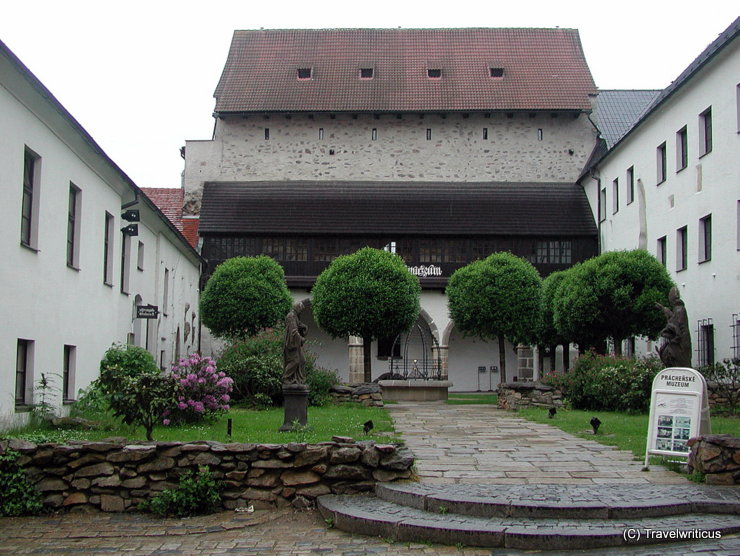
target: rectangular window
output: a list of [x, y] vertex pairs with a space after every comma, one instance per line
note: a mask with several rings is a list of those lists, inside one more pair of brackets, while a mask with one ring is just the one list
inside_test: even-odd
[[432, 79], [440, 79], [442, 74], [442, 70], [438, 68], [428, 68], [427, 73], [428, 77]]
[[666, 162], [666, 144], [665, 142], [658, 146], [656, 151], [657, 171], [657, 184], [660, 184], [666, 180], [667, 169]]
[[323, 140], [324, 138], [324, 128], [319, 128], [318, 135], [319, 140]]
[[599, 207], [598, 205], [599, 213], [599, 218], [600, 222], [606, 221], [606, 188], [601, 188], [599, 196]]
[[74, 184], [70, 183], [69, 194], [68, 217], [67, 244], [67, 265], [78, 270], [79, 266], [80, 223], [81, 225], [80, 211], [81, 191]]
[[685, 226], [677, 230], [676, 261], [676, 270], [681, 271], [687, 269], [688, 253], [688, 231], [686, 226]]
[[538, 140], [538, 141], [542, 141], [544, 136], [542, 128], [538, 128], [537, 134]]
[[698, 343], [697, 351], [698, 357], [698, 366], [713, 365], [715, 361], [714, 330], [712, 319], [702, 319], [698, 321], [697, 335]]
[[21, 224], [21, 244], [32, 248], [36, 248], [37, 244], [38, 184], [38, 178], [39, 174], [40, 158], [28, 149], [24, 150], [24, 163], [22, 191]]
[[104, 242], [103, 265], [103, 271], [104, 283], [107, 285], [112, 285], [113, 267], [114, 218], [110, 213], [106, 212], [105, 215]]
[[374, 75], [374, 69], [372, 68], [360, 68], [360, 78], [363, 79], [372, 79]]
[[699, 262], [701, 263], [711, 260], [712, 252], [712, 219], [711, 215], [708, 215], [699, 220]]
[[616, 214], [619, 210], [619, 183], [618, 178], [613, 180], [612, 188], [613, 192], [613, 214]]
[[375, 141], [376, 139], [377, 141], [377, 128], [372, 128], [371, 135], [371, 140]]
[[74, 399], [74, 384], [76, 360], [76, 346], [66, 345], [65, 344], [63, 354], [63, 375], [62, 388], [63, 400], [65, 401]]
[[688, 142], [687, 127], [685, 126], [676, 133], [676, 170], [679, 171], [686, 168], [688, 164]]
[[168, 312], [169, 290], [169, 269], [165, 268], [164, 271], [163, 296], [163, 301], [162, 314], [167, 317]]
[[489, 70], [489, 74], [491, 78], [502, 78], [504, 74], [504, 69], [499, 67], [490, 67]]
[[294, 261], [303, 262], [307, 261], [308, 255], [308, 242], [304, 239], [289, 238], [285, 240], [285, 261]]
[[312, 75], [312, 68], [298, 68], [297, 73], [297, 78], [300, 80], [306, 80], [311, 79]]
[[488, 140], [488, 128], [483, 128], [483, 140]]
[[16, 374], [15, 381], [15, 405], [27, 405], [32, 403], [33, 363], [33, 351], [34, 343], [32, 340], [18, 339], [17, 344]]
[[627, 178], [626, 188], [627, 198], [627, 204], [631, 204], [634, 200], [634, 166], [627, 169], [626, 179]]
[[130, 264], [131, 236], [125, 233], [122, 233], [121, 262], [121, 272], [120, 291], [125, 294], [129, 293]]
[[656, 257], [658, 260], [664, 267], [667, 266], [667, 237], [663, 236], [657, 240]]
[[699, 129], [700, 151], [700, 157], [712, 151], [712, 110], [710, 106], [703, 112], [699, 115]]
[[264, 128], [264, 138], [265, 140], [269, 140], [270, 138], [270, 129], [268, 128]]
[[537, 241], [535, 247], [535, 255], [531, 258], [531, 262], [537, 264], [570, 264], [572, 259], [572, 245], [571, 241], [564, 241], [553, 240], [549, 241]]
[[144, 269], [145, 253], [145, 247], [143, 242], [139, 240], [138, 244], [137, 257], [137, 269], [141, 271], [145, 270]]
[[432, 138], [432, 130], [431, 128], [427, 128], [426, 131], [426, 140], [431, 140]]

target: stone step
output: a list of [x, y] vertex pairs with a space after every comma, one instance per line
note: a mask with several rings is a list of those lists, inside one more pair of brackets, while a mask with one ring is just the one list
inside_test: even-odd
[[401, 505], [436, 513], [445, 512], [478, 517], [515, 517], [579, 519], [617, 519], [659, 517], [686, 514], [704, 514], [708, 513], [740, 515], [740, 489], [733, 487], [719, 487], [700, 485], [609, 484], [595, 485], [538, 485], [428, 484], [408, 482], [377, 484], [375, 491], [378, 498]]
[[[657, 521], [654, 517], [623, 519], [568, 519], [517, 517], [480, 517], [441, 512], [435, 513], [397, 504], [372, 496], [327, 495], [318, 498], [318, 506], [322, 516], [337, 528], [344, 531], [389, 539], [400, 542], [430, 542], [451, 545], [460, 543], [469, 546], [494, 547], [529, 550], [562, 550], [587, 549], [688, 540], [701, 540], [705, 542], [740, 531], [740, 521], [736, 515], [688, 514], [664, 517]], [[681, 539], [674, 535], [684, 535]]]

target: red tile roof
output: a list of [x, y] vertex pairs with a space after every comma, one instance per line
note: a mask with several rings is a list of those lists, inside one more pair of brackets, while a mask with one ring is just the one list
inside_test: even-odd
[[177, 229], [183, 233], [182, 212], [184, 201], [184, 192], [182, 188], [141, 188], [150, 200], [155, 203], [160, 210]]
[[182, 231], [183, 235], [188, 241], [192, 247], [197, 248], [199, 228], [199, 217], [183, 217], [181, 221], [183, 226]]
[[[584, 56], [577, 29], [479, 29], [347, 29], [323, 30], [235, 30], [227, 61], [215, 93], [217, 113], [344, 111], [399, 112], [517, 110], [591, 110], [589, 95], [597, 92]], [[311, 68], [311, 79], [298, 79], [299, 68]], [[360, 68], [374, 69], [372, 79], [360, 79]], [[441, 79], [430, 79], [426, 69], [441, 69]], [[491, 68], [504, 68], [503, 78], [491, 78]]]

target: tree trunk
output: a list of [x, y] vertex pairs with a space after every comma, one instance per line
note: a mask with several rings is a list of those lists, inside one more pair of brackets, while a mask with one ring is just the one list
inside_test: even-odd
[[500, 372], [500, 383], [506, 383], [506, 363], [505, 342], [505, 338], [501, 335], [499, 335], [499, 350]]
[[614, 346], [615, 356], [620, 357], [623, 355], [622, 346], [623, 341], [622, 339], [614, 338], [613, 337]]
[[[569, 357], [570, 345], [568, 344], [563, 344], [563, 365], [564, 373], [567, 373], [569, 371], [570, 363], [570, 355]], [[579, 346], [580, 348], [580, 343]]]
[[368, 383], [372, 382], [371, 374], [372, 361], [371, 363], [372, 349], [372, 337], [363, 337], [363, 350], [364, 372], [364, 382]]

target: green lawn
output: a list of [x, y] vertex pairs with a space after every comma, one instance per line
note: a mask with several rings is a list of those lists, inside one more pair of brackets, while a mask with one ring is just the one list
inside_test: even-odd
[[[352, 437], [357, 440], [372, 440], [379, 443], [399, 442], [389, 415], [385, 409], [352, 404], [310, 407], [308, 411], [308, 429], [294, 432], [277, 432], [285, 419], [282, 407], [262, 411], [242, 409], [234, 409], [211, 423], [176, 427], [157, 426], [152, 434], [156, 441], [189, 441], [206, 440], [222, 442], [259, 443], [280, 443], [299, 442], [316, 443], [330, 440], [333, 435]], [[6, 437], [22, 437], [34, 442], [66, 442], [72, 440], [99, 440], [109, 437], [125, 437], [131, 442], [143, 442], [145, 438], [144, 429], [121, 425], [113, 419], [99, 416], [85, 416], [90, 419], [97, 417], [105, 423], [104, 429], [92, 431], [68, 430], [53, 430], [43, 427], [28, 427], [2, 434]], [[375, 428], [366, 436], [363, 431], [363, 423], [372, 419]], [[231, 438], [227, 437], [227, 421], [230, 417], [233, 421]]]
[[447, 404], [456, 405], [475, 405], [486, 404], [497, 405], [498, 399], [496, 393], [480, 392], [472, 392], [470, 393], [450, 393], [446, 402]]
[[[555, 426], [567, 432], [583, 438], [595, 440], [603, 444], [616, 446], [622, 449], [632, 451], [638, 459], [644, 458], [647, 439], [647, 432], [649, 415], [645, 414], [633, 415], [616, 412], [559, 409], [553, 419], [548, 418], [548, 408], [530, 408], [517, 411], [519, 416], [529, 420]], [[740, 419], [731, 417], [719, 417], [711, 416], [712, 434], [732, 434], [740, 437]], [[602, 422], [597, 435], [593, 435], [589, 422], [594, 415]]]

